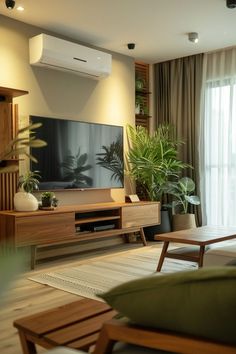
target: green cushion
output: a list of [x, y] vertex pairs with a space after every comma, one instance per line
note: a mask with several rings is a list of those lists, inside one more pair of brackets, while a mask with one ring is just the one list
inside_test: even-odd
[[228, 343], [236, 344], [236, 267], [213, 267], [189, 271], [175, 273], [164, 275], [160, 275], [159, 273], [122, 284], [99, 296], [108, 303], [108, 304], [135, 323], [146, 326], [194, 335]]

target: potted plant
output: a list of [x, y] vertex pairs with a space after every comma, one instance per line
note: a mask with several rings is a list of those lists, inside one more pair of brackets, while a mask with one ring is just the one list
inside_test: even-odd
[[[184, 168], [189, 166], [178, 159], [178, 146], [183, 143], [175, 137], [174, 126], [167, 124], [163, 125], [160, 125], [152, 135], [144, 128], [140, 126], [136, 127], [128, 126], [128, 133], [130, 148], [127, 154], [127, 158], [129, 166], [128, 174], [139, 186], [144, 193], [144, 198], [143, 196], [139, 199], [146, 199], [152, 201], [158, 201], [162, 202], [165, 191], [166, 182], [172, 178], [178, 178], [180, 171]], [[161, 216], [166, 226], [164, 230], [162, 228], [160, 232], [169, 232], [171, 229], [169, 219], [168, 210], [162, 208]], [[150, 227], [144, 231], [149, 239], [154, 237], [146, 234], [150, 229]], [[157, 233], [155, 230], [150, 233]], [[157, 230], [160, 230], [158, 226]]]
[[41, 193], [41, 204], [44, 209], [44, 207], [48, 208], [46, 207], [51, 207], [53, 202], [53, 198], [55, 198], [55, 196], [54, 192], [48, 191]]
[[138, 95], [135, 98], [135, 114], [141, 114], [141, 111], [144, 104], [144, 100], [142, 96]]
[[[15, 172], [19, 170], [19, 165], [17, 160], [11, 159], [20, 155], [24, 155], [30, 158], [32, 161], [37, 162], [34, 156], [29, 155], [28, 151], [29, 147], [34, 148], [40, 148], [46, 146], [47, 144], [46, 142], [40, 139], [36, 139], [35, 134], [33, 130], [38, 128], [43, 124], [39, 123], [31, 124], [19, 130], [17, 136], [9, 142], [9, 143], [1, 153], [0, 156], [0, 173], [8, 173]], [[24, 135], [28, 132], [28, 136]]]
[[137, 76], [135, 80], [135, 89], [139, 91], [140, 89], [140, 91], [144, 89], [146, 85], [146, 83], [145, 79], [139, 76]]
[[38, 171], [30, 171], [25, 174], [26, 175], [20, 175], [18, 183], [18, 188], [21, 190], [15, 194], [14, 199], [14, 206], [15, 210], [20, 211], [33, 211], [38, 209], [38, 201], [34, 195], [32, 194], [33, 190], [38, 190], [38, 188], [39, 180], [40, 176]]
[[193, 194], [195, 190], [195, 183], [191, 178], [187, 177], [182, 177], [177, 181], [171, 182], [167, 182], [165, 188], [166, 193], [167, 193], [173, 197], [171, 204], [169, 205], [172, 209], [172, 227], [174, 231], [196, 227], [195, 219], [195, 215], [189, 212], [189, 204], [195, 205], [199, 205], [200, 201], [199, 197]]

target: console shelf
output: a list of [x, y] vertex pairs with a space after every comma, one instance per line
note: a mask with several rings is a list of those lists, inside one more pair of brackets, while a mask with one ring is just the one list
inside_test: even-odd
[[117, 229], [113, 229], [104, 231], [100, 231], [81, 233], [82, 234], [78, 233], [76, 235], [77, 240], [83, 241], [96, 239], [99, 238], [104, 238], [118, 235], [116, 236], [127, 234], [138, 231], [140, 231], [140, 228], [134, 227], [136, 228], [131, 228], [125, 232], [124, 230]]
[[154, 202], [120, 203], [115, 202], [103, 203], [63, 206], [49, 211], [41, 210], [29, 212], [4, 211], [0, 212], [0, 241], [1, 245], [10, 243], [16, 247], [31, 247], [31, 267], [34, 269], [36, 253], [36, 247], [55, 244], [72, 243], [78, 241], [86, 241], [118, 235], [124, 235], [139, 231], [143, 244], [146, 245], [146, 240], [143, 231], [143, 227], [160, 223], [160, 202]]
[[103, 221], [115, 220], [120, 219], [120, 216], [109, 216], [105, 217], [89, 217], [84, 219], [78, 220], [80, 219], [75, 220], [75, 225], [79, 225], [89, 223], [91, 223]]

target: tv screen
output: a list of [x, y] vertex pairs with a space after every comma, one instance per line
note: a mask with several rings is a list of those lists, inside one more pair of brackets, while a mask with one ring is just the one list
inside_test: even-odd
[[37, 131], [37, 138], [43, 139], [47, 142], [47, 146], [39, 149], [35, 149], [30, 153], [39, 161], [36, 163], [31, 161], [31, 171], [39, 171], [41, 177], [39, 187], [40, 190], [82, 189], [93, 188], [123, 188], [124, 172], [123, 147], [123, 127], [101, 124], [91, 123], [46, 117], [30, 116], [31, 123], [42, 123], [42, 125]]

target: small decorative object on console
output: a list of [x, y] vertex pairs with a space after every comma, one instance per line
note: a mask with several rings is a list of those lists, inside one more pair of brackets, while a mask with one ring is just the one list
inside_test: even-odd
[[52, 207], [53, 202], [53, 198], [55, 198], [55, 196], [54, 192], [46, 191], [48, 192], [45, 192], [41, 193], [41, 210], [42, 208], [46, 208], [49, 209], [47, 208], [53, 209], [53, 205]]
[[140, 200], [137, 194], [131, 194], [133, 195], [129, 195], [125, 196], [125, 202], [133, 202], [131, 203], [135, 202], [139, 202]]
[[55, 195], [54, 196], [52, 199], [52, 205], [53, 207], [57, 207], [58, 205], [59, 200], [57, 199]]

